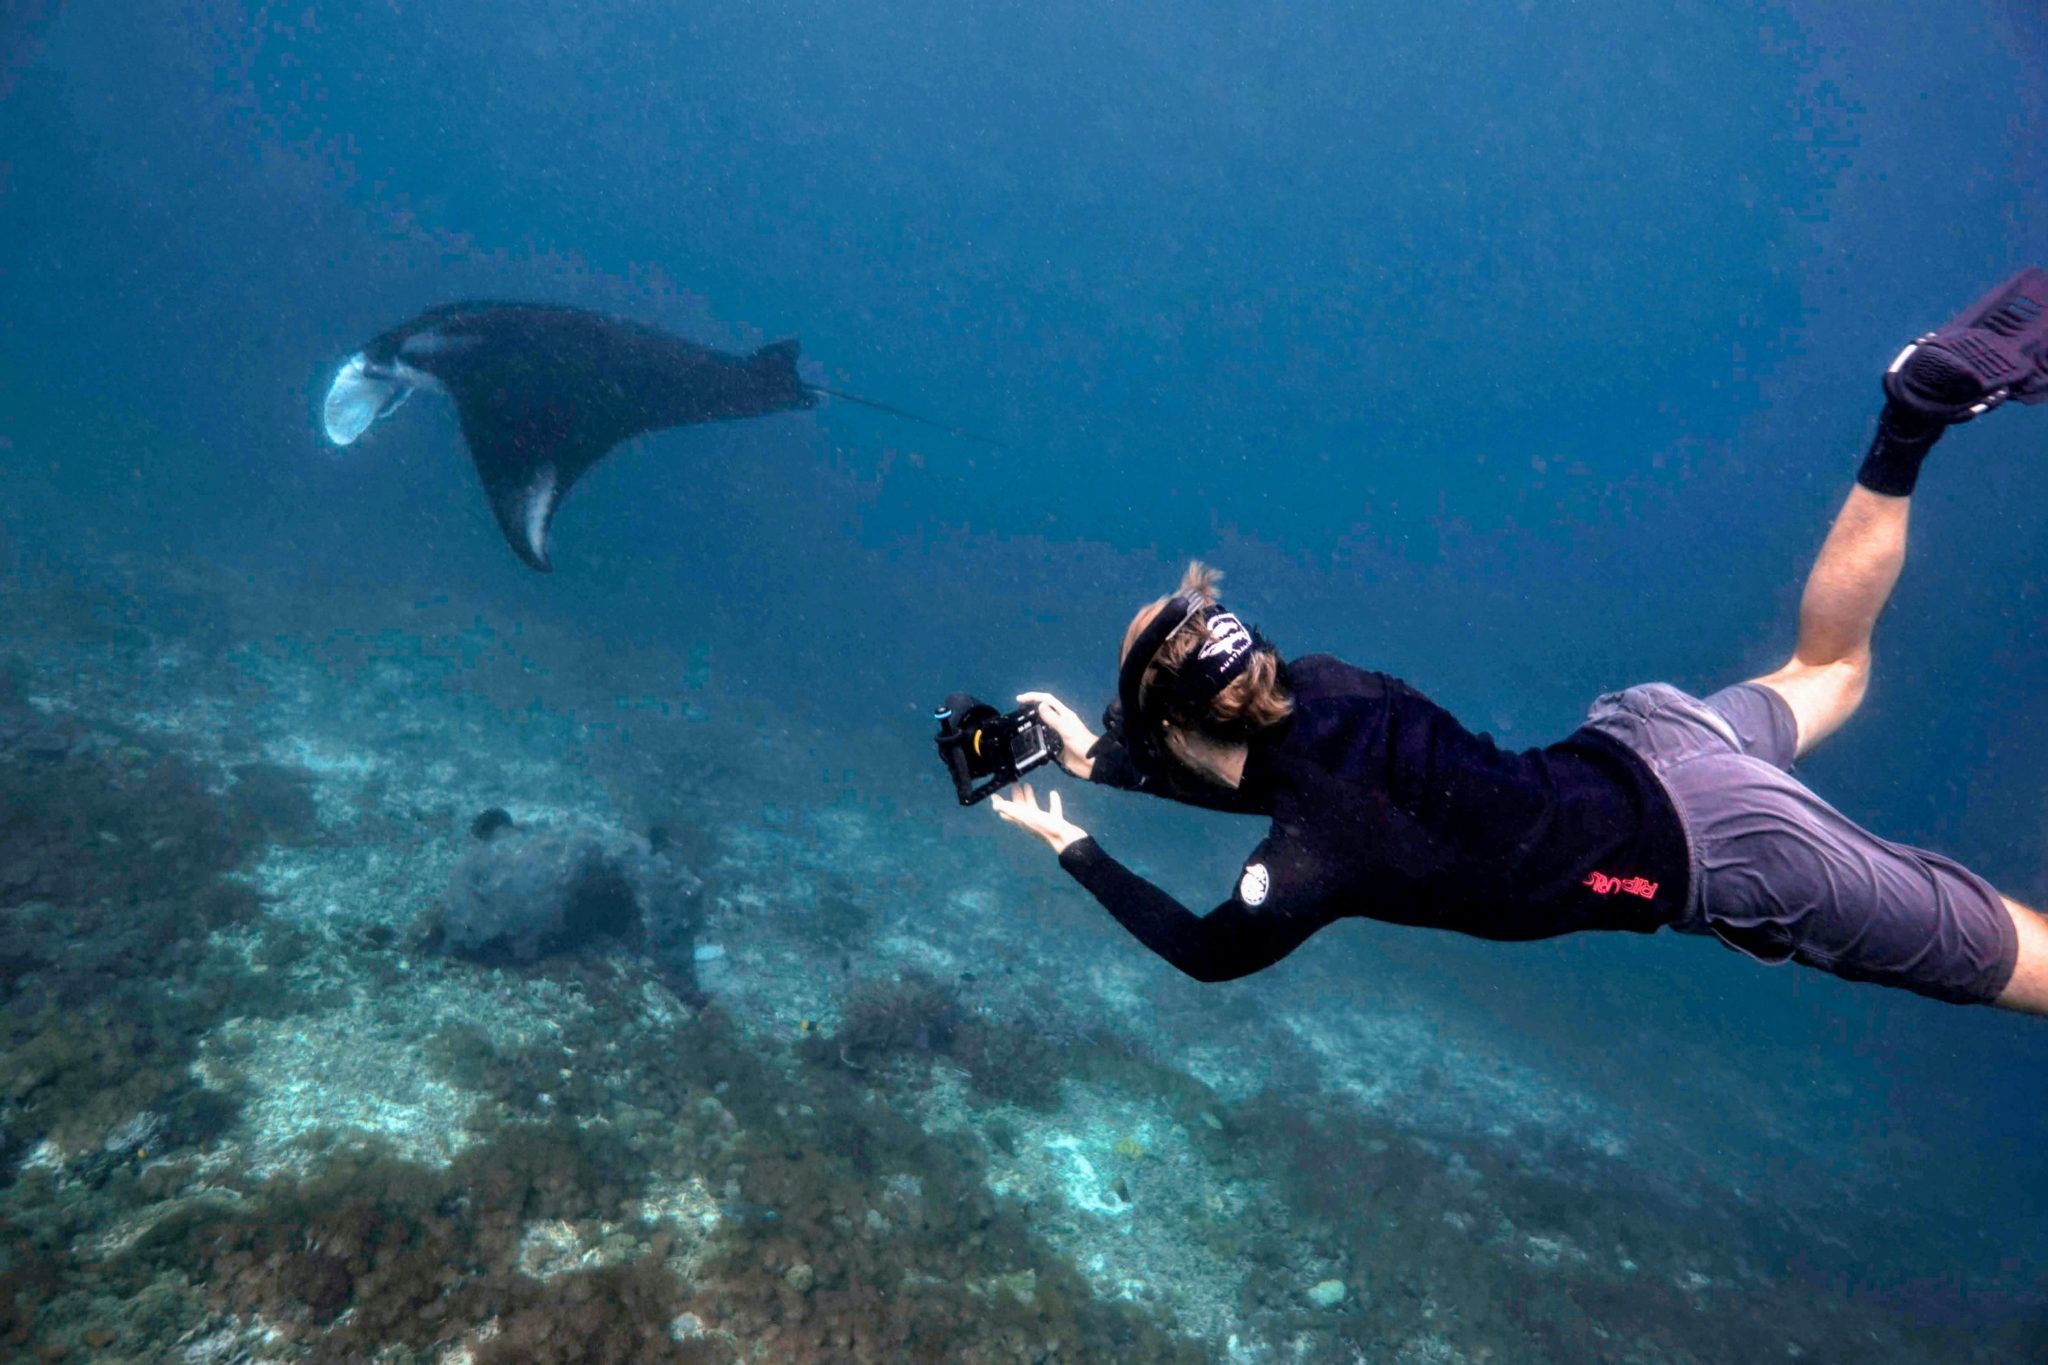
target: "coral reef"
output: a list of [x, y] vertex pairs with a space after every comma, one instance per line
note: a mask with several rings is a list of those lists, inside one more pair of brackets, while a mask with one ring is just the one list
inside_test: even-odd
[[0, 908], [40, 901], [74, 904], [133, 904], [161, 887], [200, 884], [234, 867], [253, 850], [253, 842], [232, 811], [208, 791], [191, 766], [144, 738], [18, 707], [0, 714], [7, 743], [0, 750]]
[[[395, 1350], [431, 1352], [467, 1342], [476, 1361], [640, 1362], [1189, 1361], [1203, 1356], [1132, 1307], [1100, 1304], [1077, 1274], [986, 1188], [971, 1139], [936, 1139], [894, 1113], [843, 1070], [815, 1076], [796, 1107], [781, 1065], [759, 1053], [715, 1013], [659, 1027], [617, 1028], [639, 987], [620, 977], [620, 996], [551, 1043], [507, 1055], [472, 1037], [451, 1055], [495, 1096], [501, 1118], [478, 1117], [478, 1142], [441, 1169], [398, 1160], [371, 1144], [336, 1149], [316, 1176], [219, 1183], [174, 1204], [97, 1273], [101, 1288], [129, 1295], [167, 1284], [197, 1285], [210, 1311], [270, 1322], [305, 1360], [348, 1362]], [[726, 1190], [714, 1238], [694, 1251], [688, 1276], [674, 1258], [700, 1236], [647, 1198], [687, 1173]], [[565, 1226], [591, 1251], [542, 1276], [523, 1257], [531, 1228]], [[20, 1301], [53, 1304], [83, 1281], [84, 1267], [62, 1256], [50, 1268], [20, 1271]], [[630, 1112], [640, 1120], [588, 1123], [567, 1115]]]
[[530, 1219], [616, 1216], [627, 1197], [630, 1166], [605, 1171], [565, 1124], [508, 1127], [441, 1170], [393, 1159], [372, 1146], [339, 1152], [312, 1181], [277, 1176], [225, 1204], [204, 1199], [161, 1221], [125, 1257], [131, 1272], [182, 1270], [202, 1278], [215, 1308], [294, 1325], [312, 1345], [314, 1359], [357, 1360], [384, 1346], [424, 1346], [447, 1340], [501, 1313], [531, 1309], [532, 1293], [516, 1270], [521, 1232]]
[[475, 1365], [677, 1365], [722, 1365], [735, 1357], [731, 1345], [721, 1338], [676, 1341], [673, 1330], [680, 1287], [675, 1274], [649, 1255], [635, 1261], [567, 1275], [545, 1282], [514, 1282], [506, 1302], [498, 1308], [497, 1333], [471, 1352]]
[[277, 979], [252, 985], [208, 941], [217, 932], [254, 925], [264, 908], [252, 887], [228, 875], [260, 847], [259, 829], [302, 831], [305, 811], [275, 799], [276, 788], [302, 789], [294, 778], [271, 769], [250, 773], [251, 786], [272, 790], [260, 820], [232, 798], [213, 795], [194, 765], [156, 743], [110, 726], [32, 715], [39, 728], [0, 752], [0, 978], [7, 990], [0, 1020], [0, 1109], [14, 1143], [52, 1136], [66, 1149], [95, 1149], [104, 1130], [147, 1109], [161, 1114], [178, 1140], [201, 1140], [225, 1126], [224, 1100], [199, 1098], [186, 1072], [198, 1036], [233, 996], [245, 1011], [288, 1008], [294, 991]]
[[230, 768], [233, 785], [227, 794], [228, 815], [234, 827], [253, 843], [293, 845], [309, 842], [317, 833], [320, 824], [312, 792], [311, 774], [301, 769], [264, 761], [241, 763]]
[[840, 1027], [831, 1037], [805, 1040], [806, 1056], [858, 1070], [897, 1059], [942, 1058], [965, 1070], [972, 1093], [987, 1100], [1045, 1109], [1059, 1102], [1059, 1082], [1069, 1066], [1068, 1048], [1052, 1037], [1052, 1027], [1046, 1019], [1010, 1018], [967, 1008], [956, 989], [914, 968], [889, 979], [875, 978], [856, 983], [842, 1003]]

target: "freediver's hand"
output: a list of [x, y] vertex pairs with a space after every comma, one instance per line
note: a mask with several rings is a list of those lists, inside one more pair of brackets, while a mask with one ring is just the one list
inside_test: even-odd
[[1062, 747], [1059, 762], [1070, 774], [1086, 781], [1092, 775], [1093, 762], [1088, 753], [1100, 739], [1075, 712], [1050, 693], [1033, 691], [1019, 694], [1017, 699], [1020, 704], [1035, 705], [1040, 719], [1059, 737]]
[[1042, 839], [1058, 854], [1064, 852], [1070, 845], [1087, 836], [1085, 831], [1065, 819], [1061, 799], [1056, 789], [1047, 791], [1047, 807], [1040, 809], [1030, 784], [1020, 784], [1014, 788], [1015, 795], [1007, 798], [1000, 793], [991, 797], [991, 804], [1000, 819], [1019, 826]]

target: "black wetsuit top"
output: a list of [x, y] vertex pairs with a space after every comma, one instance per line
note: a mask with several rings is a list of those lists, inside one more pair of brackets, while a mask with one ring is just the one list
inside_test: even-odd
[[1253, 737], [1238, 788], [1143, 778], [1114, 738], [1095, 746], [1092, 780], [1229, 811], [1271, 816], [1271, 831], [1248, 858], [1233, 897], [1198, 917], [1083, 837], [1061, 854], [1061, 863], [1140, 941], [1185, 973], [1205, 982], [1233, 979], [1271, 966], [1328, 923], [1352, 915], [1503, 940], [1538, 939], [1591, 928], [1651, 932], [1675, 921], [1690, 891], [1686, 837], [1664, 788], [1634, 751], [1603, 734], [1583, 729], [1545, 749], [1506, 753], [1404, 683], [1327, 656], [1306, 656], [1285, 666], [1295, 705], [1288, 720]]

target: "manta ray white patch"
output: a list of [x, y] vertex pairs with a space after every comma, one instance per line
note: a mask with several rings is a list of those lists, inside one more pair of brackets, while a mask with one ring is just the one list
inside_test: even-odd
[[545, 537], [557, 487], [557, 476], [553, 465], [542, 465], [535, 473], [533, 481], [526, 490], [522, 521], [529, 549], [536, 559], [545, 560]]
[[1254, 863], [1246, 866], [1242, 874], [1238, 888], [1239, 899], [1248, 906], [1256, 907], [1263, 904], [1270, 892], [1270, 874], [1263, 864]]
[[400, 345], [399, 349], [402, 354], [421, 357], [453, 354], [474, 347], [480, 339], [474, 336], [453, 334], [430, 330], [424, 330], [407, 337]]
[[322, 415], [323, 427], [328, 440], [336, 446], [348, 446], [358, 439], [373, 423], [398, 409], [417, 388], [439, 389], [439, 384], [430, 375], [402, 364], [387, 366], [373, 365], [360, 351], [343, 365], [332, 382], [324, 401]]

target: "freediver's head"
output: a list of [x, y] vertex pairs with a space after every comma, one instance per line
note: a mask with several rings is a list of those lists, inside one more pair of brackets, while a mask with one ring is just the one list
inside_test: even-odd
[[1141, 770], [1159, 774], [1170, 760], [1186, 768], [1189, 739], [1225, 744], [1240, 742], [1288, 717], [1294, 706], [1278, 654], [1261, 636], [1221, 605], [1217, 589], [1222, 572], [1193, 560], [1184, 574], [1179, 591], [1142, 607], [1126, 629], [1120, 660], [1118, 698], [1105, 718], [1107, 728], [1120, 733], [1130, 756]]

